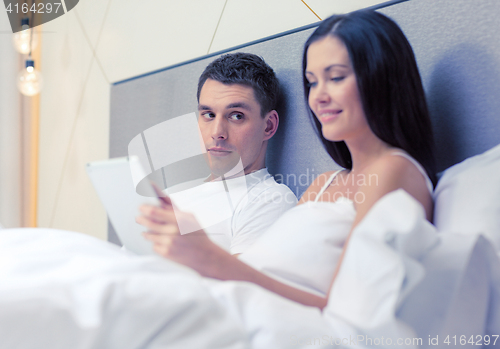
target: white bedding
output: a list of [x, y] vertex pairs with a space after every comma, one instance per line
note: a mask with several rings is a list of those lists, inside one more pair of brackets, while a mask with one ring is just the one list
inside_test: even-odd
[[[490, 295], [475, 303], [486, 318], [475, 330], [495, 331], [500, 322], [498, 307], [500, 291], [498, 264], [485, 250], [491, 247], [486, 240], [474, 241], [457, 249], [446, 239], [439, 237], [425, 221], [420, 207], [404, 191], [396, 191], [379, 201], [356, 229], [328, 305], [324, 312], [289, 301], [251, 284], [243, 282], [223, 282], [202, 278], [191, 270], [160, 258], [136, 256], [122, 251], [115, 246], [81, 234], [48, 229], [5, 229], [0, 232], [0, 347], [12, 348], [243, 348], [332, 347], [332, 341], [360, 348], [364, 344], [357, 335], [378, 339], [382, 336], [393, 339], [392, 345], [377, 345], [377, 347], [405, 347], [394, 343], [399, 338], [423, 337], [423, 345], [428, 340], [426, 331], [441, 333], [457, 323], [441, 321], [432, 329], [419, 325], [436, 319], [431, 306], [437, 299], [426, 298], [434, 283], [432, 276], [438, 266], [432, 261], [452, 255], [463, 264], [448, 267], [455, 278], [464, 282], [439, 283], [443, 295], [458, 294], [455, 298], [463, 303], [479, 287]], [[467, 281], [467, 266], [475, 265], [469, 261], [479, 254], [491, 268], [480, 278]], [[440, 308], [439, 316], [444, 317], [461, 310], [457, 302], [447, 302], [449, 306]], [[459, 318], [459, 325], [467, 327], [468, 319]], [[467, 314], [474, 319], [477, 314], [472, 310]], [[418, 309], [413, 305], [416, 301], [423, 305]]]
[[[8, 229], [0, 233], [0, 348], [121, 348], [239, 348], [258, 347], [266, 348], [271, 342], [288, 345], [280, 331], [293, 331], [300, 324], [300, 332], [311, 336], [326, 333], [327, 328], [318, 309], [302, 306], [286, 300], [248, 283], [230, 282], [226, 283], [202, 278], [191, 270], [158, 257], [143, 257], [124, 252], [115, 246], [81, 234], [48, 229]], [[265, 319], [266, 331], [260, 331], [261, 315]], [[308, 324], [303, 327], [301, 321], [309, 318]], [[282, 317], [291, 310], [292, 317]], [[283, 322], [272, 320], [273, 316]], [[248, 317], [242, 320], [241, 313]]]

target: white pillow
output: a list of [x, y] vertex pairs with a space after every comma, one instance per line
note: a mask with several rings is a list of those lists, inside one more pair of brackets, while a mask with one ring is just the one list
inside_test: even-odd
[[434, 223], [439, 232], [452, 232], [462, 234], [482, 234], [492, 241], [498, 253], [500, 250], [500, 144], [484, 153], [470, 158], [447, 169], [439, 181], [434, 194], [435, 207], [434, 212]]

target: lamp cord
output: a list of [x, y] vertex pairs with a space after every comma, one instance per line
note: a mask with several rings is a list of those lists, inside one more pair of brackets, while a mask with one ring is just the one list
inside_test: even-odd
[[[29, 49], [30, 49], [29, 53], [29, 57], [31, 60], [32, 52], [32, 46], [34, 27], [34, 17], [35, 11], [32, 11], [31, 16], [31, 22], [30, 29], [31, 33], [30, 34], [30, 38]], [[36, 11], [36, 0], [32, 0], [32, 7], [34, 6]]]

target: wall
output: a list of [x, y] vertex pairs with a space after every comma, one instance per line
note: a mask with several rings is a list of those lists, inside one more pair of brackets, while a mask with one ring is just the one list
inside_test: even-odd
[[[81, 231], [105, 240], [107, 228], [106, 215], [83, 169], [86, 162], [108, 158], [109, 124], [109, 92], [111, 83], [184, 61], [318, 21], [316, 16], [301, 0], [187, 0], [183, 1], [163, 0], [80, 0], [79, 4], [66, 15], [43, 25], [42, 64], [45, 84], [40, 103], [40, 147], [38, 213], [39, 226]], [[386, 2], [378, 0], [306, 0], [307, 5], [322, 19], [336, 12], [345, 12]]]
[[21, 113], [21, 99], [16, 87], [16, 81], [17, 75], [20, 70], [19, 64], [18, 55], [13, 46], [12, 41], [11, 27], [8, 21], [7, 13], [3, 11], [0, 15], [0, 50], [1, 54], [0, 67], [0, 183], [0, 223], [5, 227], [15, 227], [20, 225], [22, 220], [21, 204], [22, 200], [21, 180], [22, 172], [21, 139], [22, 130]]

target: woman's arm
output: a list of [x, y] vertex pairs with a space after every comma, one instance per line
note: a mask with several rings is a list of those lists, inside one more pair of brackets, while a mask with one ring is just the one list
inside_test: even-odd
[[428, 221], [432, 220], [433, 203], [431, 195], [427, 187], [426, 181], [421, 172], [415, 167], [416, 166], [404, 157], [388, 155], [383, 157], [366, 169], [364, 174], [366, 178], [371, 178], [374, 180], [365, 181], [364, 185], [358, 188], [358, 192], [363, 199], [355, 202], [356, 211], [356, 215], [352, 226], [345, 243], [340, 257], [329, 289], [329, 293], [338, 274], [342, 264], [343, 258], [348, 247], [349, 241], [355, 228], [363, 219], [377, 201], [387, 194], [398, 189], [403, 189], [421, 203], [424, 208]]
[[[162, 207], [148, 206], [141, 207], [142, 216], [137, 217], [137, 221], [149, 230], [144, 234], [145, 238], [153, 242], [155, 251], [162, 256], [192, 268], [204, 276], [224, 280], [235, 280], [252, 282], [280, 295], [302, 304], [322, 308], [327, 304], [328, 299], [305, 292], [279, 282], [252, 268], [213, 243], [202, 229], [189, 234], [180, 235], [176, 219], [184, 220], [183, 224], [196, 224], [194, 217], [189, 214], [173, 210], [171, 203], [167, 202]], [[367, 169], [374, 179], [359, 189], [364, 199], [356, 204], [357, 214], [347, 239], [332, 282], [331, 287], [340, 268], [352, 231], [376, 202], [387, 193], [397, 189], [402, 188], [415, 197], [422, 196], [421, 201], [425, 201], [425, 196], [430, 197], [423, 178], [416, 168], [404, 158], [392, 156], [383, 159]], [[314, 199], [320, 189], [332, 173], [328, 173], [319, 177], [308, 189], [298, 204]]]
[[160, 207], [150, 206], [144, 206], [140, 208], [142, 215], [136, 218], [137, 222], [147, 228], [148, 232], [144, 233], [145, 238], [153, 242], [155, 251], [162, 256], [187, 266], [197, 271], [203, 276], [224, 280], [246, 281], [254, 283], [282, 296], [305, 305], [322, 308], [326, 305], [327, 299], [297, 289], [275, 280], [252, 268], [213, 243], [202, 229], [185, 235], [180, 235], [176, 220], [183, 220], [182, 224], [197, 224], [194, 216], [190, 214], [173, 210], [172, 204], [167, 202]]

